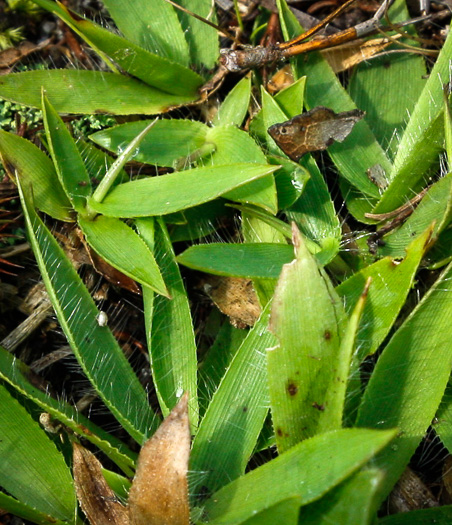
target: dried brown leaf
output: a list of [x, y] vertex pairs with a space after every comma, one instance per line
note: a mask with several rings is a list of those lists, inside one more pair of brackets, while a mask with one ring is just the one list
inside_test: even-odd
[[92, 453], [77, 443], [73, 443], [73, 468], [75, 488], [80, 505], [91, 525], [129, 525], [129, 519], [126, 507], [119, 503], [113, 491], [111, 490], [102, 474], [102, 468], [100, 463]]
[[46, 47], [51, 43], [51, 39], [48, 39], [36, 45], [31, 42], [27, 41], [22, 42], [16, 47], [12, 47], [0, 52], [0, 69], [3, 69], [7, 71], [1, 71], [0, 75], [8, 73], [11, 70], [5, 68], [10, 68], [16, 63], [28, 55], [37, 51], [39, 51]]
[[232, 325], [237, 328], [243, 329], [249, 326], [253, 326], [259, 317], [261, 312], [260, 305], [251, 280], [251, 279], [223, 277], [211, 275], [205, 278], [204, 289], [205, 293], [209, 296], [222, 313], [228, 316]]
[[407, 467], [391, 493], [388, 500], [388, 507], [391, 513], [397, 513], [408, 512], [425, 508], [430, 508], [438, 506], [438, 502], [430, 490], [416, 473], [411, 468]]
[[392, 44], [394, 40], [398, 39], [402, 35], [395, 35], [392, 39], [384, 38], [377, 38], [369, 40], [365, 40], [361, 39], [344, 44], [330, 49], [322, 50], [321, 53], [331, 66], [335, 73], [345, 71], [363, 62], [384, 51], [385, 48]]
[[186, 393], [155, 433], [143, 446], [139, 456], [137, 471], [129, 495], [129, 516], [131, 525], [189, 525], [189, 511], [187, 477], [188, 464], [190, 448], [190, 432], [188, 414], [188, 394]]

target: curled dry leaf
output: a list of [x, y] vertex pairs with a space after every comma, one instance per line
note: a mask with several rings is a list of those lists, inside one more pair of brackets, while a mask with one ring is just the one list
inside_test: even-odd
[[186, 393], [152, 437], [143, 446], [139, 456], [136, 474], [129, 495], [129, 519], [126, 523], [133, 525], [189, 525], [189, 511], [187, 477], [188, 464], [190, 447], [190, 432], [188, 414], [188, 394]]
[[413, 470], [407, 467], [388, 498], [388, 507], [391, 514], [408, 512], [425, 508], [437, 507], [439, 504], [428, 487]]
[[92, 525], [189, 525], [189, 512], [187, 474], [190, 448], [190, 431], [188, 413], [188, 394], [186, 393], [155, 433], [142, 447], [138, 460], [138, 466], [129, 495], [128, 508], [121, 505], [107, 483], [102, 473], [102, 466], [93, 454], [77, 443], [73, 444], [73, 468], [75, 487], [80, 506]]
[[330, 49], [322, 50], [321, 53], [328, 62], [336, 74], [347, 70], [369, 59], [382, 52], [396, 40], [398, 40], [402, 35], [393, 35], [390, 39], [385, 37], [368, 40], [360, 39]]
[[11, 72], [12, 66], [30, 54], [40, 50], [50, 45], [51, 43], [51, 39], [48, 39], [37, 45], [33, 44], [32, 42], [26, 41], [21, 42], [18, 46], [12, 47], [0, 52], [0, 75], [6, 74]]
[[251, 280], [243, 278], [222, 277], [220, 276], [210, 275], [205, 278], [204, 287], [205, 292], [212, 300], [221, 312], [228, 316], [231, 324], [235, 327], [240, 329], [244, 329], [255, 324], [261, 313], [261, 308]]
[[89, 451], [77, 443], [73, 443], [73, 470], [76, 493], [82, 509], [89, 520], [91, 525], [129, 525], [129, 519], [126, 507], [119, 503], [113, 491], [111, 490], [102, 474], [102, 466], [95, 456]]
[[297, 161], [305, 154], [309, 152], [325, 150], [329, 146], [335, 141], [342, 142], [350, 133], [357, 122], [362, 119], [365, 113], [357, 109], [340, 113], [336, 113], [332, 110], [323, 106], [319, 106], [309, 111], [296, 116], [285, 122], [275, 124], [268, 129], [268, 132], [278, 145], [292, 160]]

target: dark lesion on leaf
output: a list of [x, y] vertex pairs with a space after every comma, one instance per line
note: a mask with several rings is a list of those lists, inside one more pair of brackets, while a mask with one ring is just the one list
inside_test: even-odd
[[298, 392], [298, 387], [296, 383], [294, 382], [295, 381], [289, 380], [287, 384], [287, 391], [291, 397], [295, 396]]
[[332, 336], [331, 331], [327, 330], [325, 330], [324, 335], [324, 339], [328, 341], [331, 340]]

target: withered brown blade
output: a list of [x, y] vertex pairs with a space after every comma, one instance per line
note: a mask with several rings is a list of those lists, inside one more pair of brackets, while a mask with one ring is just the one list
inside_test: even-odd
[[113, 491], [111, 490], [102, 474], [100, 463], [92, 453], [77, 443], [73, 443], [73, 466], [74, 480], [76, 492], [81, 508], [89, 520], [91, 525], [129, 525], [129, 519], [126, 507], [119, 503]]
[[188, 414], [188, 394], [186, 393], [152, 437], [145, 443], [140, 452], [136, 474], [129, 495], [129, 516], [131, 525], [189, 525], [189, 507], [188, 498], [187, 475], [190, 446], [190, 432]]
[[228, 316], [232, 325], [237, 328], [244, 329], [255, 324], [260, 315], [261, 311], [259, 302], [251, 280], [250, 279], [226, 277], [210, 275], [204, 279], [204, 290], [216, 305], [222, 313]]
[[341, 142], [348, 136], [356, 122], [363, 118], [364, 112], [357, 109], [337, 114], [332, 110], [325, 107], [319, 106], [305, 113], [296, 116], [286, 122], [275, 124], [268, 129], [268, 132], [278, 145], [292, 160], [297, 161], [307, 152], [324, 150], [335, 141]]

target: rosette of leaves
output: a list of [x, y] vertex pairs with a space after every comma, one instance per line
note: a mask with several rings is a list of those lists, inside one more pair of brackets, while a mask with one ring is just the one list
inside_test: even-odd
[[[313, 157], [307, 157], [300, 165], [285, 158], [265, 131], [271, 125], [293, 117], [305, 106], [326, 105], [338, 111], [350, 110], [354, 104], [321, 56], [293, 63], [298, 80], [273, 98], [262, 88], [260, 109], [249, 126], [254, 138], [240, 128], [250, 105], [251, 81], [245, 77], [225, 99], [211, 125], [184, 119], [127, 122], [92, 135], [92, 141], [117, 156], [116, 160], [96, 149], [96, 170], [87, 163], [58, 113], [156, 114], [196, 99], [203, 77], [187, 66], [191, 64], [202, 73], [217, 61], [217, 36], [184, 30], [187, 19], [162, 2], [105, 2], [123, 37], [110, 32], [52, 2], [38, 0], [37, 4], [56, 13], [102, 55], [112, 72], [64, 70], [10, 75], [0, 82], [0, 96], [43, 109], [48, 155], [26, 140], [9, 133], [0, 132], [0, 151], [4, 167], [18, 183], [29, 238], [56, 314], [77, 359], [96, 393], [130, 436], [141, 445], [154, 433], [158, 442], [167, 429], [148, 403], [147, 395], [75, 269], [35, 209], [59, 220], [77, 222], [94, 251], [142, 285], [151, 371], [161, 413], [172, 421], [171, 410], [186, 391], [191, 435], [189, 501], [185, 490], [188, 448], [188, 420], [184, 411], [182, 437], [174, 445], [184, 461], [170, 467], [157, 466], [169, 511], [155, 523], [171, 522], [172, 509], [180, 504], [180, 523], [194, 523], [265, 525], [269, 523], [374, 523], [380, 506], [404, 470], [436, 413], [439, 417], [438, 433], [446, 447], [452, 447], [449, 382], [452, 302], [450, 265], [402, 323], [397, 322], [427, 248], [447, 233], [450, 220], [450, 176], [437, 180], [430, 190], [430, 197], [386, 243], [386, 257], [375, 261], [359, 253], [351, 265], [331, 279], [324, 267], [343, 269], [346, 254], [339, 260], [341, 230], [330, 194]], [[75, 445], [74, 475], [69, 466], [70, 441], [87, 440], [119, 468], [114, 472], [103, 469], [99, 502], [119, 513], [118, 523], [128, 520], [115, 498], [126, 500], [131, 477], [140, 478], [141, 462], [128, 445], [77, 412], [72, 405], [39, 389], [29, 367], [0, 347], [2, 425], [0, 429], [0, 507], [37, 524], [79, 524], [83, 519], [77, 510], [76, 493], [89, 520], [114, 523], [113, 515], [91, 512], [78, 468], [84, 462], [97, 483], [101, 467]], [[439, 81], [449, 72], [450, 36], [427, 85], [418, 85], [416, 108], [406, 128], [411, 131], [392, 159], [382, 145], [390, 124], [381, 122], [380, 137], [363, 121], [345, 142], [330, 149], [351, 214], [365, 223], [368, 210], [384, 211], [412, 191], [408, 179], [417, 184], [442, 147], [444, 129], [451, 158], [450, 119]], [[246, 332], [224, 324], [199, 367], [192, 318], [178, 263], [220, 276], [251, 279], [258, 295], [259, 317]], [[212, 222], [223, 213], [226, 200], [243, 216], [242, 243], [194, 245], [176, 257], [173, 240], [195, 240], [212, 231]], [[127, 181], [121, 168], [131, 157], [139, 162], [171, 168], [173, 173]], [[412, 523], [424, 519], [450, 521], [450, 506], [395, 519], [394, 523]], [[153, 483], [146, 480], [143, 491], [134, 483], [127, 509], [135, 509], [152, 498]], [[368, 178], [365, 170], [377, 165], [393, 178], [384, 194]], [[367, 383], [361, 381], [360, 364], [379, 349], [382, 354]], [[284, 1], [277, 2], [286, 35], [299, 29]], [[55, 437], [36, 423], [41, 411], [62, 423]], [[210, 1], [187, 0], [186, 6], [205, 15], [210, 11]], [[402, 72], [407, 77], [420, 71], [418, 57], [410, 57]], [[270, 459], [258, 468], [249, 458], [263, 450]], [[402, 83], [395, 82], [389, 96], [407, 95]], [[175, 468], [183, 490], [171, 492]], [[296, 223], [292, 228], [283, 220], [285, 214]], [[364, 100], [379, 103], [368, 91]], [[151, 524], [154, 518], [147, 513], [143, 520]]]

